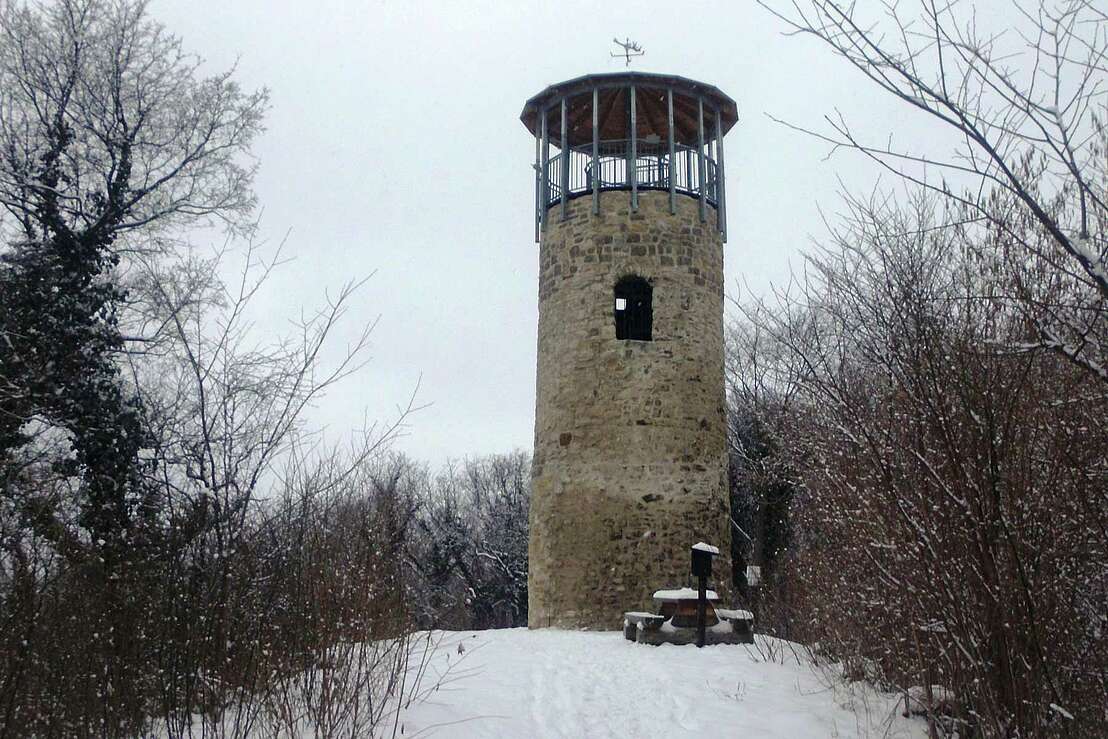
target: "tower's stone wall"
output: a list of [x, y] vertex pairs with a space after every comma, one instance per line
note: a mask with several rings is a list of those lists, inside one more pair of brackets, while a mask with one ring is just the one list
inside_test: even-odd
[[[631, 212], [628, 191], [601, 193], [600, 214], [593, 215], [591, 196], [571, 200], [565, 222], [555, 205], [541, 241], [540, 260], [537, 394], [529, 566], [529, 620], [531, 627], [619, 628], [624, 610], [649, 610], [652, 590], [688, 582], [690, 544], [703, 540], [718, 545], [715, 588], [726, 592], [730, 574], [722, 319], [723, 257], [714, 208], [708, 207], [708, 222], [701, 224], [695, 199], [678, 195], [675, 216], [669, 213], [668, 192], [640, 191], [638, 212]], [[653, 285], [653, 342], [615, 339], [613, 288], [628, 273], [646, 278]]]

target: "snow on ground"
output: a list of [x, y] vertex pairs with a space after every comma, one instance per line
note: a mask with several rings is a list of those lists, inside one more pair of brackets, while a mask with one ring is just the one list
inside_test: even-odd
[[432, 657], [421, 689], [433, 688], [424, 701], [402, 712], [403, 736], [478, 737], [574, 737], [689, 737], [693, 736], [806, 738], [849, 737], [926, 737], [923, 721], [901, 718], [899, 696], [880, 694], [861, 683], [847, 685], [817, 674], [805, 660], [796, 660], [788, 643], [759, 636], [757, 645], [673, 646], [650, 647], [626, 641], [621, 633], [515, 629], [473, 632], [446, 632]]

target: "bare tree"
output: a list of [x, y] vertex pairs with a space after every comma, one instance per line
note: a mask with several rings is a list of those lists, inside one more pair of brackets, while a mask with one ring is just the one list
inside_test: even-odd
[[200, 218], [216, 218], [233, 227], [248, 227], [255, 201], [251, 187], [255, 169], [246, 156], [261, 127], [268, 97], [265, 90], [245, 94], [232, 78], [233, 69], [204, 79], [200, 74], [201, 59], [184, 51], [179, 40], [148, 16], [146, 0], [65, 0], [36, 7], [5, 0], [0, 9], [0, 203], [10, 216], [1, 223], [6, 242], [18, 236], [33, 242], [59, 232], [110, 243], [116, 236], [142, 230], [130, 243], [137, 247], [152, 229], [163, 231]]
[[798, 595], [795, 623], [856, 675], [900, 686], [941, 683], [956, 697], [943, 703], [955, 726], [993, 736], [1095, 736], [1100, 730], [1099, 698], [1108, 686], [1108, 645], [1100, 622], [1108, 587], [1103, 561], [1106, 526], [1104, 394], [1079, 368], [1051, 353], [1012, 353], [1001, 348], [1033, 338], [1037, 328], [1009, 302], [995, 272], [980, 269], [978, 235], [945, 200], [917, 191], [907, 206], [880, 197], [848, 201], [848, 213], [824, 247], [811, 256], [797, 292], [784, 304], [747, 313], [773, 343], [774, 373], [793, 382], [793, 407], [776, 438], [789, 448], [804, 487], [795, 507]]
[[[796, 448], [789, 431], [798, 384], [795, 378], [777, 373], [788, 372], [788, 364], [778, 355], [781, 347], [762, 321], [743, 318], [732, 320], [726, 331], [726, 362], [729, 463], [729, 490], [731, 503], [733, 583], [740, 588], [746, 606], [753, 610], [763, 632], [791, 639], [789, 598], [794, 578], [788, 570], [791, 534], [790, 509], [799, 487], [795, 470], [797, 461], [791, 457]], [[744, 306], [735, 301], [741, 316], [743, 309], [758, 313], [758, 306]], [[758, 568], [753, 578], [749, 565]]]
[[419, 581], [418, 598], [427, 625], [457, 628], [499, 628], [526, 625], [527, 612], [528, 519], [530, 495], [530, 456], [522, 451], [470, 459], [459, 467], [451, 464], [428, 486], [416, 520], [416, 530], [409, 547], [409, 557]]
[[[219, 716], [231, 701], [247, 706], [250, 690], [265, 691], [273, 669], [286, 678], [294, 665], [322, 657], [340, 638], [396, 636], [404, 615], [361, 608], [370, 588], [381, 586], [377, 542], [364, 538], [345, 550], [326, 531], [345, 523], [337, 502], [401, 428], [411, 403], [386, 427], [366, 428], [347, 454], [320, 451], [318, 464], [310, 464], [303, 412], [314, 400], [362, 365], [370, 322], [330, 367], [323, 362], [324, 349], [361, 283], [349, 283], [295, 323], [291, 334], [266, 343], [250, 326], [250, 302], [280, 260], [280, 250], [265, 260], [253, 241], [252, 143], [260, 131], [268, 94], [241, 91], [230, 71], [203, 78], [200, 61], [148, 16], [144, 0], [67, 0], [38, 4], [0, 3], [0, 734], [124, 736], [145, 733], [158, 714], [185, 733], [194, 713]], [[221, 280], [223, 249], [204, 257], [187, 245], [187, 228], [225, 225], [230, 247], [245, 243], [240, 280]], [[360, 699], [352, 694], [322, 710], [315, 725], [331, 731]], [[276, 636], [265, 620], [277, 602], [295, 612], [285, 625], [304, 639]], [[298, 552], [308, 565], [279, 589], [281, 557]], [[370, 680], [395, 678], [396, 660], [383, 673], [348, 673], [360, 690]], [[284, 508], [261, 501], [274, 492], [283, 493]], [[328, 622], [338, 614], [349, 627], [345, 632]], [[295, 526], [295, 502], [307, 515]], [[348, 567], [349, 579], [330, 577]]]
[[[958, 143], [951, 153], [918, 144], [904, 147], [870, 142], [841, 114], [827, 115], [825, 131], [810, 131], [835, 148], [845, 147], [863, 153], [893, 174], [936, 192], [962, 207], [964, 218], [995, 234], [995, 241], [1007, 244], [1005, 268], [1010, 295], [1036, 324], [1039, 335], [1015, 348], [1055, 350], [1108, 383], [1108, 205], [1105, 159], [1108, 141], [1105, 79], [1108, 74], [1108, 14], [1093, 0], [1004, 4], [1013, 27], [985, 31], [971, 2], [922, 0], [913, 14], [901, 3], [880, 3], [881, 17], [866, 17], [871, 6], [827, 0], [793, 0], [775, 9], [761, 2], [795, 33], [816, 37], [885, 92], [956, 134]], [[927, 173], [942, 172], [942, 181], [930, 180]]]
[[[124, 253], [164, 251], [178, 228], [216, 218], [239, 232], [250, 228], [254, 200], [249, 146], [260, 130], [267, 92], [243, 93], [228, 72], [202, 79], [199, 59], [184, 52], [179, 41], [146, 15], [145, 1], [62, 0], [37, 6], [5, 1], [0, 6], [0, 271], [4, 293], [0, 309], [0, 458], [5, 459], [4, 491], [14, 496], [27, 454], [37, 459], [36, 447], [47, 433], [66, 437], [76, 457], [72, 465], [54, 457], [53, 469], [61, 478], [83, 477], [76, 521], [90, 536], [83, 544], [49, 496], [24, 502], [27, 520], [71, 558], [93, 556], [109, 565], [136, 548], [128, 531], [153, 514], [142, 487], [142, 450], [147, 444], [140, 402], [119, 377], [116, 361], [133, 338], [119, 331], [128, 311], [128, 293], [117, 272]], [[105, 551], [89, 554], [87, 543]]]

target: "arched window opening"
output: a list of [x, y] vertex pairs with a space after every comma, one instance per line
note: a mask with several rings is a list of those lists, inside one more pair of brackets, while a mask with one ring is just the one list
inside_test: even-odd
[[616, 339], [624, 339], [646, 341], [652, 341], [652, 286], [643, 278], [632, 274], [619, 280], [614, 288]]

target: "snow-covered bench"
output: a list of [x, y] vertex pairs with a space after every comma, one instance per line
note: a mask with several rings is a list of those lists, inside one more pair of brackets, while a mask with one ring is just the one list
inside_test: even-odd
[[625, 639], [632, 641], [636, 641], [637, 633], [640, 628], [645, 631], [655, 631], [660, 628], [666, 617], [662, 615], [645, 612], [624, 612], [623, 631]]
[[716, 608], [715, 611], [717, 616], [722, 620], [731, 624], [737, 637], [746, 643], [753, 643], [753, 623], [754, 619], [753, 615], [750, 611], [738, 609], [730, 609]]

